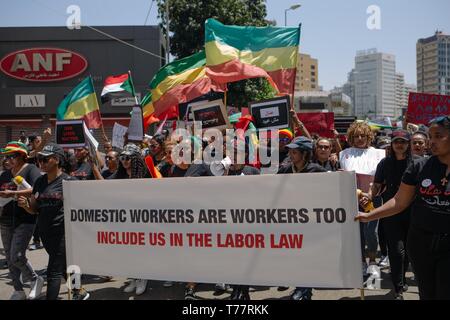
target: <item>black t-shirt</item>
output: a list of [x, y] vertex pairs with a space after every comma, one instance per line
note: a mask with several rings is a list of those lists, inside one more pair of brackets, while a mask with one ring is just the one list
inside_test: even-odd
[[[161, 171], [162, 176], [167, 178], [176, 177], [185, 177], [186, 173], [187, 173], [188, 169], [182, 169], [175, 165], [171, 165], [165, 170]], [[167, 167], [166, 165], [163, 169]]]
[[423, 158], [414, 161], [406, 170], [402, 179], [403, 183], [416, 187], [416, 196], [412, 205], [411, 218], [411, 224], [426, 231], [434, 233], [450, 233], [450, 174], [446, 176], [447, 166], [439, 161], [437, 157], [433, 156], [429, 158]]
[[385, 191], [381, 195], [384, 202], [388, 201], [395, 196], [400, 186], [402, 179], [404, 173], [407, 167], [408, 161], [407, 159], [401, 160], [397, 160], [394, 158], [388, 157], [381, 160], [377, 167], [374, 179], [374, 183], [381, 184], [386, 187]]
[[328, 160], [323, 163], [318, 160], [316, 160], [312, 162], [315, 163], [321, 166], [327, 171], [335, 172], [336, 171], [339, 169], [339, 166], [337, 162], [336, 165], [334, 165]]
[[95, 180], [95, 178], [91, 165], [87, 162], [83, 162], [81, 163], [77, 163], [77, 169], [70, 174], [72, 177], [78, 180]]
[[39, 232], [44, 233], [52, 229], [64, 229], [64, 213], [63, 190], [63, 180], [76, 180], [63, 172], [59, 177], [49, 183], [48, 180], [47, 175], [40, 177], [36, 182], [33, 189], [33, 194], [36, 199], [39, 217], [38, 222]]
[[[317, 164], [313, 163], [308, 163], [306, 166], [300, 173], [309, 173], [328, 172], [323, 167]], [[280, 168], [278, 172], [278, 174], [289, 174], [293, 173], [292, 166], [293, 165], [288, 165], [290, 166], [285, 166]]]
[[228, 171], [228, 176], [232, 176], [249, 175], [258, 175], [260, 174], [260, 170], [254, 167], [248, 166], [244, 166], [244, 167], [238, 170], [232, 170], [231, 167]]
[[192, 177], [209, 176], [213, 176], [213, 175], [210, 169], [210, 166], [204, 163], [200, 164], [192, 164], [188, 169], [185, 175], [185, 177]]
[[[36, 216], [30, 214], [24, 209], [18, 206], [16, 201], [11, 201], [3, 207], [2, 214], [0, 220], [0, 224], [7, 226], [11, 226], [15, 228], [22, 224], [32, 224], [36, 223]], [[40, 171], [34, 164], [29, 164], [18, 173], [18, 175], [23, 177], [26, 182], [32, 186], [34, 185], [36, 181], [41, 175]], [[2, 173], [0, 180], [0, 190], [9, 190], [16, 191], [18, 187], [12, 182], [13, 176], [10, 170], [7, 170]]]
[[114, 174], [115, 173], [109, 170], [110, 169], [106, 169], [102, 171], [101, 174], [104, 179], [108, 179], [110, 176]]

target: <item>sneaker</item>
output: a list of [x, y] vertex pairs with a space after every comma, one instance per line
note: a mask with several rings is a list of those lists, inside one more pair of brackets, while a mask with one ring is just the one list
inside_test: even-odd
[[224, 293], [227, 289], [229, 286], [224, 283], [218, 283], [216, 284], [215, 285], [215, 291], [216, 295], [218, 293]]
[[197, 297], [196, 299], [194, 288], [186, 288], [185, 291], [185, 300], [197, 300]]
[[394, 293], [394, 300], [404, 300], [403, 294], [401, 293]]
[[32, 282], [31, 286], [31, 290], [28, 296], [28, 299], [33, 300], [39, 297], [42, 291], [42, 290], [44, 283], [44, 279], [40, 276], [39, 276]]
[[136, 280], [136, 295], [140, 295], [144, 293], [146, 291], [147, 285], [148, 280], [147, 280], [140, 279]]
[[292, 293], [290, 298], [291, 300], [302, 301], [307, 301], [312, 300], [312, 293], [310, 289], [302, 288], [303, 289], [297, 288], [296, 288], [293, 293]]
[[72, 300], [85, 300], [89, 299], [90, 295], [85, 289], [82, 288], [78, 290], [73, 290], [73, 293]]
[[125, 287], [123, 291], [126, 293], [131, 293], [135, 291], [136, 289], [136, 284], [137, 280], [133, 279], [132, 279], [128, 285], [129, 286]]
[[380, 279], [381, 277], [380, 270], [376, 263], [375, 262], [371, 262], [368, 267], [367, 270], [367, 274], [374, 279]]
[[42, 249], [43, 247], [40, 242], [33, 242], [29, 247], [29, 249], [30, 251]]
[[378, 265], [379, 267], [384, 268], [388, 268], [390, 266], [389, 261], [389, 260], [388, 256], [382, 256]]
[[171, 281], [166, 281], [163, 283], [163, 287], [167, 288], [172, 287], [174, 283]]
[[26, 298], [27, 298], [25, 293], [22, 289], [21, 291], [14, 291], [10, 298], [10, 300], [26, 300]]
[[409, 288], [408, 284], [405, 283], [402, 288], [402, 290], [403, 292], [407, 292]]

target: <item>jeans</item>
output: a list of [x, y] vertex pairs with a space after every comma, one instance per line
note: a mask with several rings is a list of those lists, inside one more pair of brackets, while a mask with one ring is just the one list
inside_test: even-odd
[[20, 275], [22, 274], [22, 279], [24, 282], [37, 280], [37, 275], [26, 257], [26, 250], [33, 234], [35, 224], [22, 224], [15, 228], [2, 225], [0, 226], [1, 232], [1, 236], [10, 273], [15, 291], [23, 291], [23, 285], [20, 279]]
[[404, 212], [394, 216], [382, 219], [385, 236], [387, 240], [390, 266], [391, 279], [396, 293], [401, 293], [403, 289], [403, 285], [405, 284], [405, 276], [409, 263], [406, 251], [407, 240], [410, 221], [409, 216], [409, 210], [408, 212]]
[[362, 235], [361, 239], [362, 243], [361, 242], [362, 247], [363, 257], [365, 256], [364, 251], [366, 244], [368, 252], [376, 253], [377, 251], [378, 245], [377, 228], [378, 224], [378, 220], [377, 220], [366, 223], [362, 223], [360, 224]]
[[418, 284], [420, 300], [450, 300], [450, 233], [446, 234], [437, 234], [429, 233], [411, 224], [408, 234], [407, 247], [407, 251], [413, 267]]
[[61, 278], [67, 278], [66, 269], [67, 269], [66, 264], [65, 239], [63, 228], [58, 228], [56, 229], [51, 229], [42, 234], [42, 229], [40, 234], [43, 245], [49, 256], [49, 260], [47, 270], [47, 292], [46, 296], [47, 300], [55, 300], [58, 298], [61, 284]]

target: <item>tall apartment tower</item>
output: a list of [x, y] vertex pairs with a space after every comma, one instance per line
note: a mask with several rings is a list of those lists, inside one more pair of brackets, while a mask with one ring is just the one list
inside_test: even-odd
[[428, 38], [418, 40], [416, 47], [417, 57], [417, 88], [419, 92], [446, 95], [450, 95], [450, 36], [440, 31], [436, 31], [435, 35]]
[[313, 58], [309, 55], [305, 54], [301, 54], [299, 53], [297, 65], [297, 69], [295, 87], [295, 91], [319, 91], [320, 89], [319, 87], [318, 60]]

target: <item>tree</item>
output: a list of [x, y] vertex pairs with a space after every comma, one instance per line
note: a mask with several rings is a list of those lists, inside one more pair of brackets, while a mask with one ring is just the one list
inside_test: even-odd
[[[166, 1], [169, 1], [169, 13], [170, 23], [169, 28], [171, 33], [170, 40], [170, 53], [178, 59], [191, 55], [203, 49], [205, 33], [204, 24], [205, 20], [209, 18], [213, 18], [227, 25], [256, 26], [263, 26], [272, 25], [273, 22], [265, 20], [266, 14], [266, 6], [264, 0], [231, 0], [221, 1], [199, 0], [158, 0], [158, 18], [162, 19], [160, 25], [165, 35], [166, 31]], [[248, 102], [270, 98], [274, 96], [275, 92], [269, 84], [266, 79], [249, 79], [229, 84], [229, 91], [227, 95], [227, 104], [237, 107], [247, 106]]]

